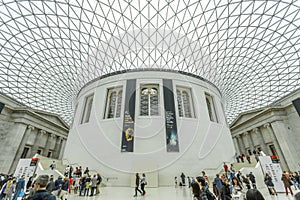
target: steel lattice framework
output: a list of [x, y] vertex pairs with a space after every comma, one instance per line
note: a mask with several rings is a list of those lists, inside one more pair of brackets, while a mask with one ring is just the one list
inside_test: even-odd
[[212, 0], [208, 1], [182, 0], [48, 0], [2, 0], [0, 4], [0, 91], [33, 108], [41, 109], [59, 114], [68, 122], [72, 121], [73, 101], [81, 87], [89, 81], [102, 75], [121, 70], [143, 68], [173, 69], [193, 73], [211, 81], [220, 89], [226, 102], [226, 114], [230, 123], [240, 112], [267, 105], [299, 87], [300, 79], [300, 26], [300, 1], [284, 1], [276, 0], [264, 1]]

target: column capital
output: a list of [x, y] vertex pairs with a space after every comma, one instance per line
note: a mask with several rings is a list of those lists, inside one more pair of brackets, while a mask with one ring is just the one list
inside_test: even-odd
[[46, 131], [45, 130], [41, 130], [39, 131], [41, 135], [45, 135], [46, 133]]
[[248, 131], [247, 131], [242, 134], [246, 136], [250, 133]]
[[29, 124], [27, 127], [29, 129], [34, 130], [35, 128], [35, 127]]
[[257, 134], [259, 132], [259, 128], [255, 127], [257, 128], [253, 128], [252, 131]]
[[239, 134], [234, 137], [238, 138], [241, 138], [241, 135]]
[[268, 128], [272, 125], [269, 123], [268, 123], [264, 124], [265, 129], [266, 128]]

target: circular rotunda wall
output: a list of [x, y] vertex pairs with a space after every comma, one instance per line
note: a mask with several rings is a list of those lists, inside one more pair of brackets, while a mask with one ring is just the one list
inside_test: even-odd
[[133, 70], [118, 72], [98, 78], [84, 86], [78, 94], [75, 113], [65, 150], [64, 159], [79, 166], [86, 167], [101, 173], [105, 177], [118, 178], [112, 185], [130, 185], [133, 173], [140, 172], [147, 173], [153, 186], [162, 185], [172, 185], [174, 176], [178, 176], [182, 172], [190, 176], [197, 176], [203, 170], [213, 174], [221, 169], [222, 163], [232, 161], [234, 154], [234, 149], [229, 129], [224, 116], [222, 97], [219, 91], [214, 85], [202, 78], [187, 73], [168, 70], [148, 70]]

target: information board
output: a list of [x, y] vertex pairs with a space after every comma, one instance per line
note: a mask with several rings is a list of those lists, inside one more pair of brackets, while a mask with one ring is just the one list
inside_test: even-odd
[[277, 192], [285, 192], [284, 186], [282, 181], [281, 180], [282, 172], [283, 174], [280, 164], [276, 161], [271, 159], [271, 156], [259, 156], [259, 159], [262, 170], [264, 175], [267, 173], [271, 176], [272, 180], [273, 184], [274, 182], [274, 187]]

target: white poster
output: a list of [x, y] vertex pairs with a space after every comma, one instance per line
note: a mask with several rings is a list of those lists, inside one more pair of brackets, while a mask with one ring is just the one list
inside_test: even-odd
[[34, 175], [35, 171], [36, 171], [37, 163], [38, 160], [30, 158], [28, 159], [20, 159], [16, 168], [14, 175], [14, 177], [17, 177], [18, 179], [23, 175], [25, 175], [25, 186], [30, 177]]
[[282, 180], [281, 182], [282, 172], [283, 174], [281, 167], [279, 163], [273, 163], [272, 160], [270, 156], [259, 156], [260, 163], [264, 176], [267, 172], [270, 175], [274, 184], [274, 187], [277, 192], [285, 192], [284, 186]]

